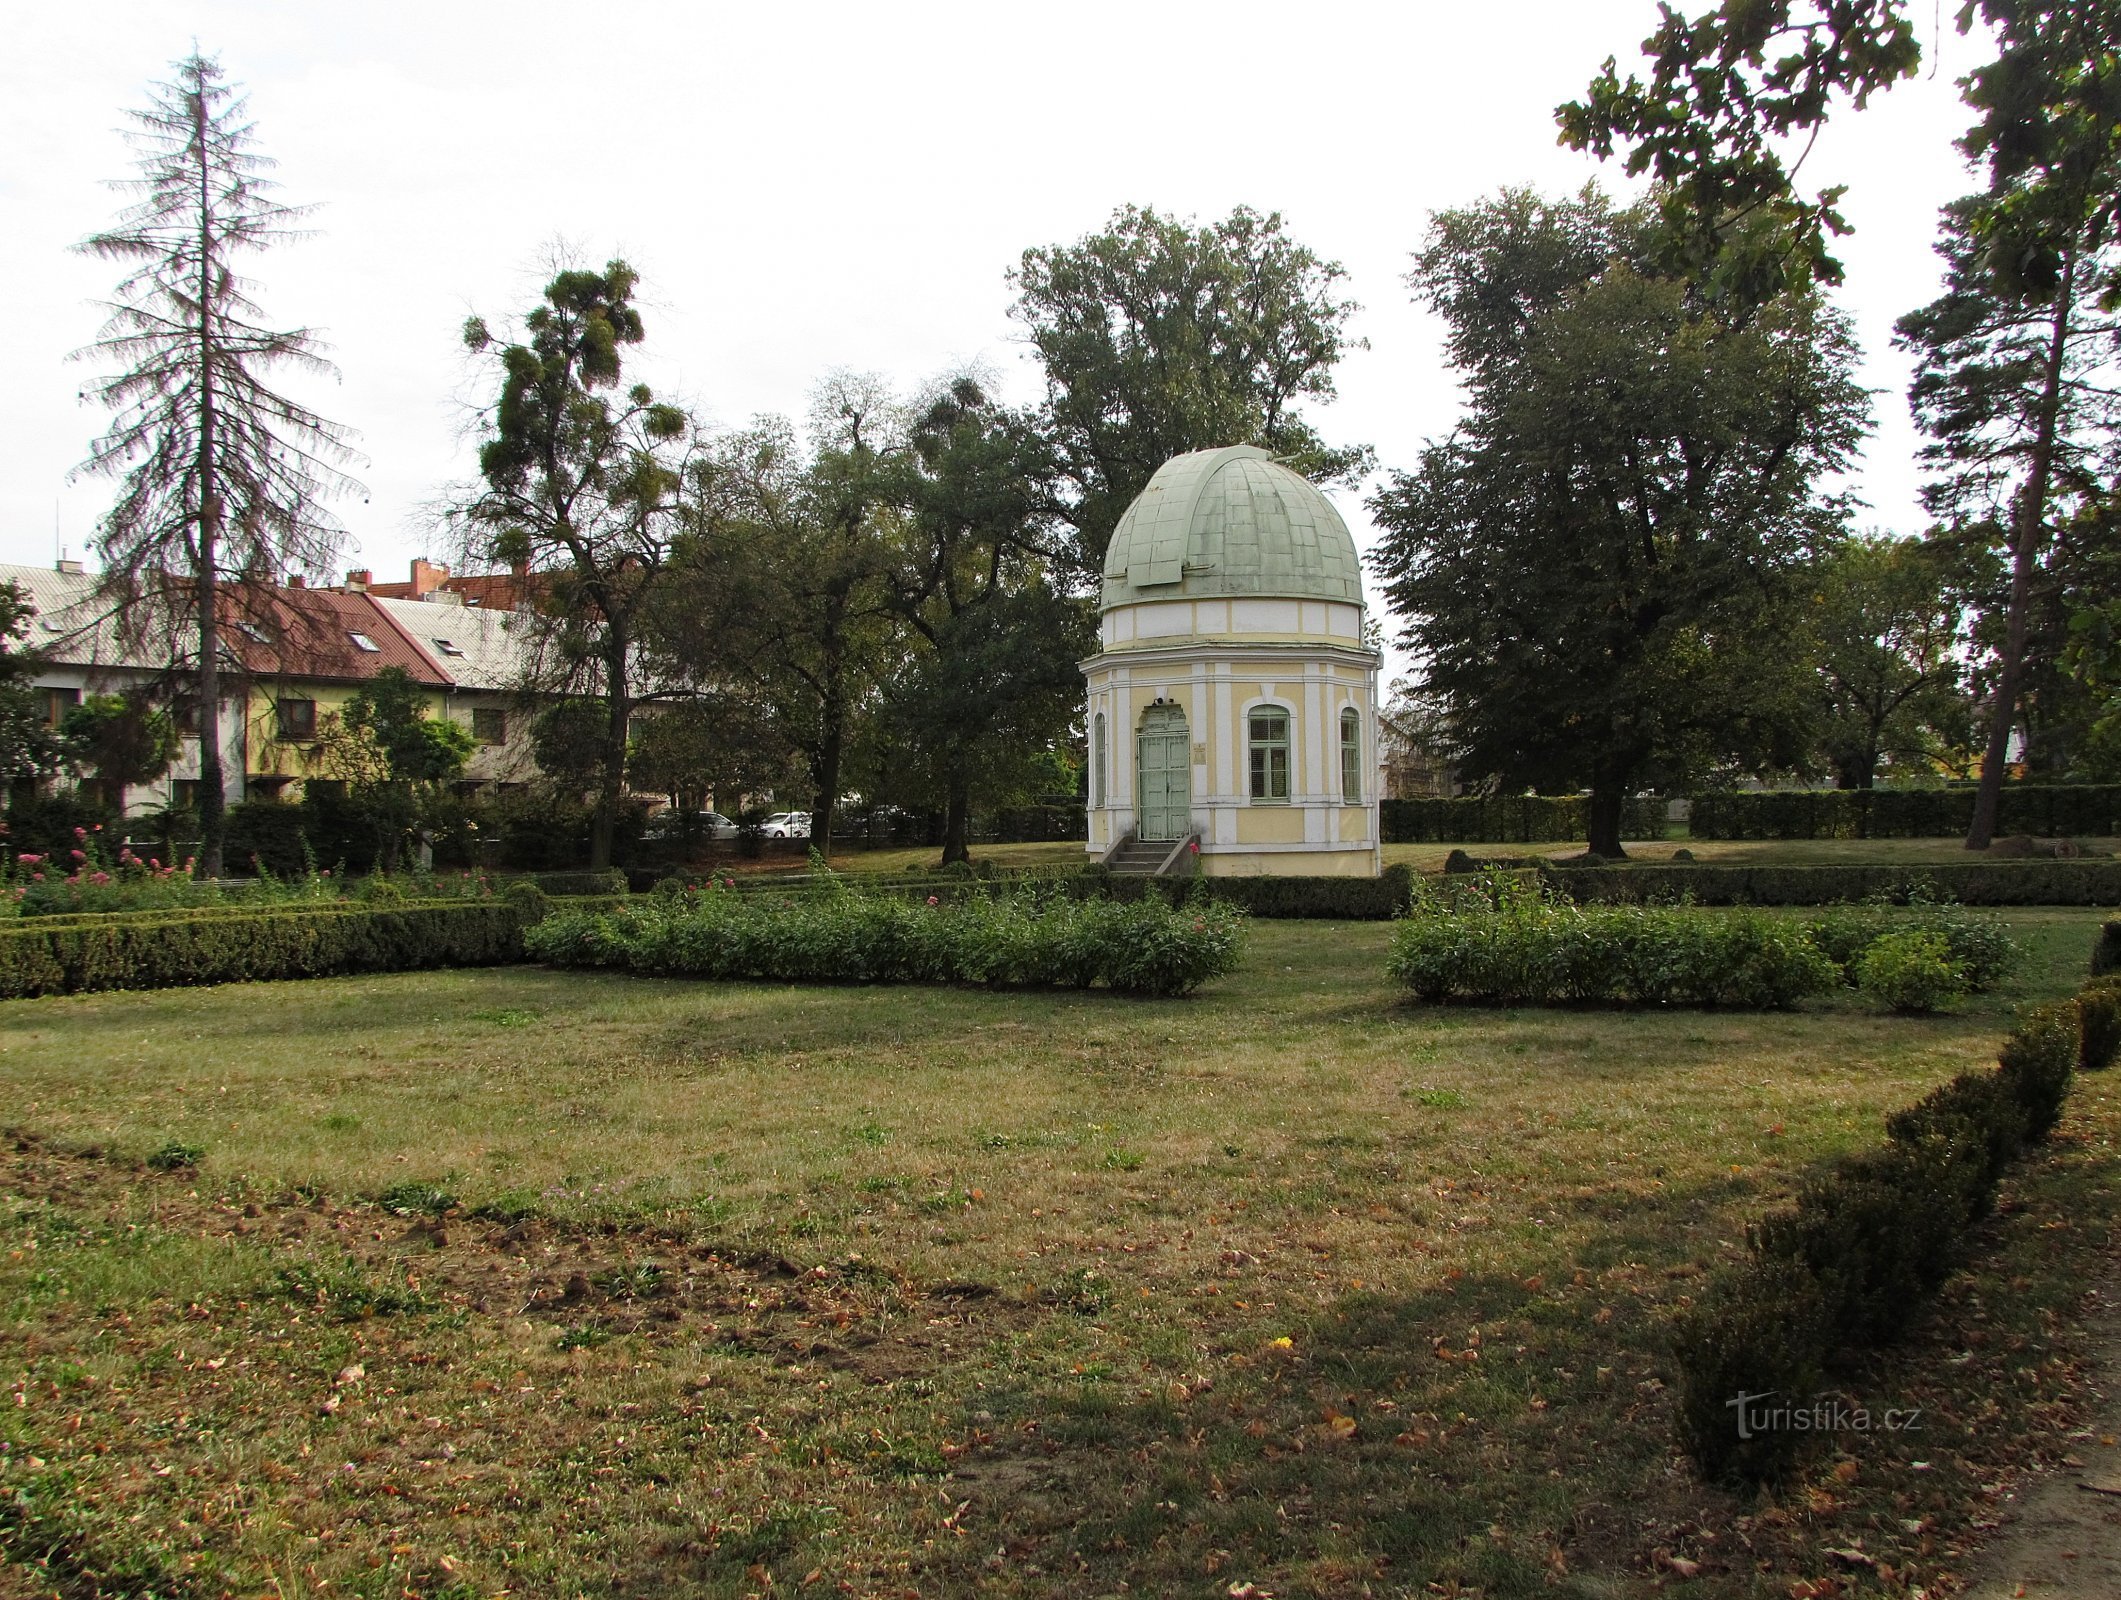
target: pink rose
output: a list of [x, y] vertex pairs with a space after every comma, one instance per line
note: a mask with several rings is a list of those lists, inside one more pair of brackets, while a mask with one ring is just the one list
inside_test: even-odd
[[19, 864], [26, 866], [32, 866], [42, 861], [44, 857], [37, 854], [24, 852], [20, 854], [17, 858]]
[[78, 825], [74, 828], [73, 833], [77, 840], [85, 840], [87, 836], [87, 832], [86, 828]]
[[926, 903], [930, 906], [935, 906], [939, 904], [939, 897], [932, 895], [927, 898]]
[[83, 862], [86, 858], [84, 852], [77, 848], [70, 852], [72, 859], [77, 862]]

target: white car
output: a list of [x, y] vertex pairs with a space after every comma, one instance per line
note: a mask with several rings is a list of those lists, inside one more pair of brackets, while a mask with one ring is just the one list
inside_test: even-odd
[[737, 838], [739, 830], [736, 824], [725, 816], [715, 811], [695, 811], [687, 818], [674, 810], [666, 809], [650, 820], [648, 832], [652, 838], [675, 839], [686, 836], [713, 841], [722, 841]]
[[811, 835], [811, 813], [790, 811], [769, 816], [759, 827], [762, 837], [776, 839], [808, 839]]

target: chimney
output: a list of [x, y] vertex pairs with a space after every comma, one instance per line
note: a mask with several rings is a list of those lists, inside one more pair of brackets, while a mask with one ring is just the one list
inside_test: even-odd
[[302, 590], [306, 588], [306, 580], [303, 574], [297, 573], [288, 577], [286, 586], [293, 590]]
[[422, 598], [441, 588], [449, 577], [449, 567], [445, 564], [434, 564], [424, 558], [415, 558], [411, 564], [412, 598]]
[[71, 558], [62, 557], [57, 560], [55, 570], [60, 574], [72, 576], [78, 576], [85, 575], [85, 569], [81, 560]]
[[347, 574], [345, 587], [352, 592], [365, 592], [372, 580], [372, 573], [370, 569], [350, 569]]

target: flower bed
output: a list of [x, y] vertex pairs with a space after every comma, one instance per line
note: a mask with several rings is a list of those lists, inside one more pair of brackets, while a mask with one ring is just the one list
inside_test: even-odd
[[1243, 915], [1221, 904], [1079, 902], [1058, 894], [997, 899], [974, 897], [953, 904], [855, 892], [836, 882], [825, 892], [795, 898], [748, 895], [717, 887], [662, 894], [600, 912], [557, 910], [525, 934], [528, 954], [556, 965], [610, 967], [651, 975], [869, 983], [958, 983], [1000, 987], [1087, 988], [1099, 984], [1122, 993], [1174, 997], [1235, 969], [1240, 953]]

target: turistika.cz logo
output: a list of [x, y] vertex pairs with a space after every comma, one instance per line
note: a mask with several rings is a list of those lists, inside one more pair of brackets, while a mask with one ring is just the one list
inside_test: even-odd
[[1778, 1403], [1776, 1390], [1757, 1394], [1741, 1393], [1724, 1403], [1736, 1413], [1737, 1434], [1740, 1441], [1775, 1432], [1822, 1433], [1826, 1432], [1919, 1431], [1922, 1426], [1922, 1407], [1890, 1408], [1875, 1414], [1867, 1407], [1851, 1405], [1837, 1398], [1823, 1398], [1800, 1404], [1786, 1399]]

